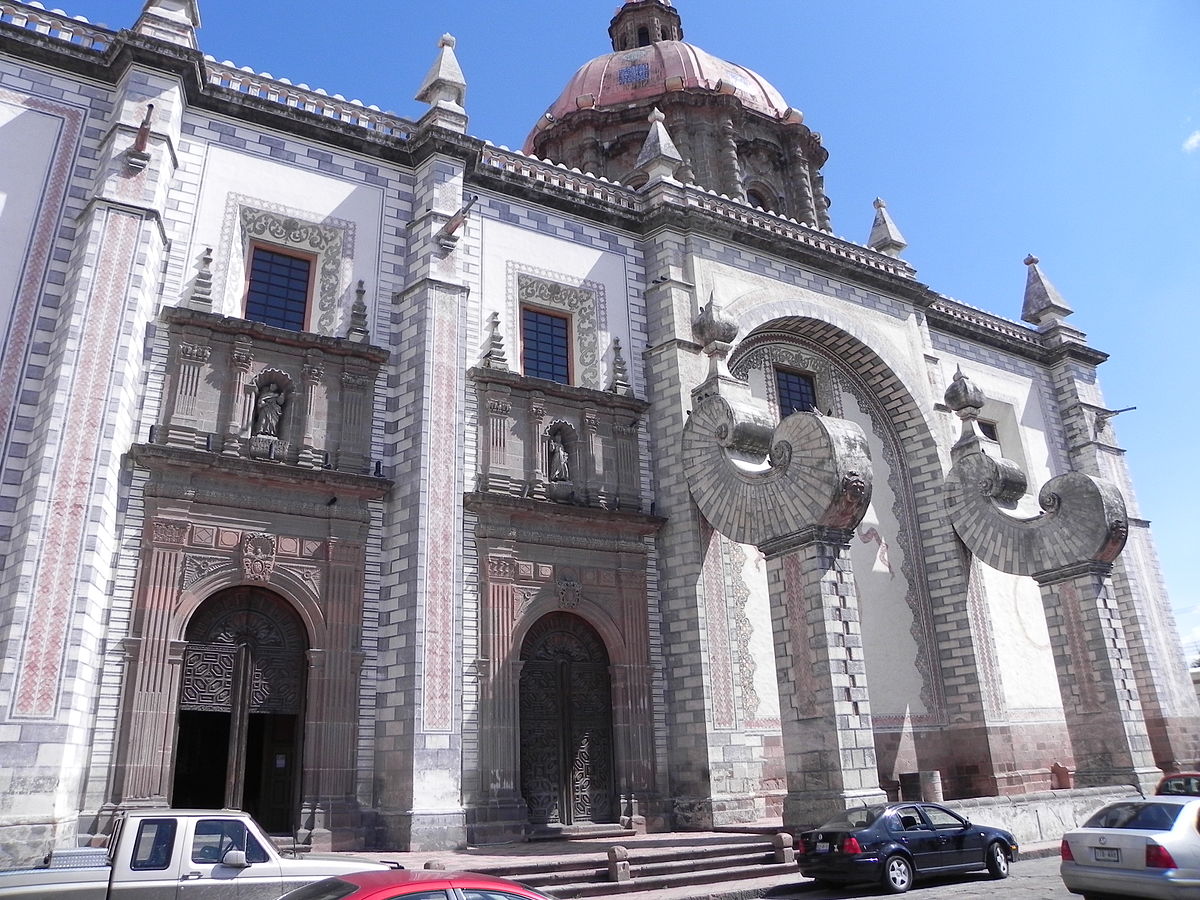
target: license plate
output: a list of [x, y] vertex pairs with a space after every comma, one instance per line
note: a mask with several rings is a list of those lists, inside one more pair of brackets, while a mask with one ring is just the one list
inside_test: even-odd
[[828, 853], [830, 850], [830, 846], [829, 842], [817, 842], [815, 846], [815, 852], [820, 853]]
[[1093, 850], [1095, 861], [1102, 862], [1120, 862], [1120, 852], [1119, 848], [1106, 848], [1094, 847]]

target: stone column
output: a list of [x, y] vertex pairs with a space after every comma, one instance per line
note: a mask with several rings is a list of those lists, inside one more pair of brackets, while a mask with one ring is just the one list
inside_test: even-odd
[[317, 394], [324, 372], [324, 356], [320, 351], [310, 350], [305, 353], [301, 379], [302, 389], [300, 418], [298, 429], [300, 436], [297, 465], [307, 468], [320, 468], [324, 462], [322, 453], [314, 445], [316, 430], [313, 420], [316, 406]]
[[508, 436], [511, 425], [511, 388], [501, 385], [490, 385], [485, 393], [487, 424], [486, 429], [487, 441], [481, 448], [481, 468], [479, 490], [510, 493], [514, 480], [508, 458]]
[[794, 204], [792, 215], [804, 223], [815, 227], [817, 223], [816, 206], [810, 174], [809, 162], [802, 143], [799, 139], [793, 138], [789, 141], [788, 154], [790, 177], [789, 193]]
[[480, 799], [468, 811], [469, 839], [476, 844], [523, 840], [528, 819], [528, 810], [519, 790], [519, 679], [521, 662], [513, 656], [509, 646], [520, 598], [513, 583], [514, 560], [504, 552], [490, 554], [487, 558], [484, 607], [481, 611], [480, 658], [478, 663], [480, 708], [479, 745]]
[[857, 594], [850, 559], [852, 531], [814, 527], [764, 548], [770, 590], [788, 789], [784, 804], [784, 829], [793, 833], [823, 821], [836, 812], [858, 804], [886, 802], [886, 794], [880, 789], [866, 677]]
[[196, 340], [194, 335], [183, 334], [178, 345], [178, 364], [173, 382], [170, 399], [172, 408], [166, 422], [166, 444], [193, 449], [204, 446], [197, 432], [197, 419], [196, 415], [198, 391], [204, 370], [211, 353], [211, 347]]
[[242, 437], [249, 434], [254, 406], [254, 387], [249, 378], [249, 372], [253, 362], [253, 346], [250, 337], [238, 336], [234, 340], [230, 356], [230, 386], [224, 439], [221, 452], [227, 456], [240, 456], [242, 448]]
[[148, 550], [143, 555], [142, 579], [138, 591], [138, 605], [134, 615], [133, 636], [126, 644], [130, 653], [136, 646], [136, 659], [126, 671], [121, 733], [127, 737], [121, 748], [121, 758], [116, 767], [114, 800], [122, 805], [154, 806], [168, 804], [170, 796], [175, 724], [183, 646], [169, 641], [171, 617], [178, 598], [187, 523], [156, 519], [148, 527]]
[[736, 140], [736, 130], [731, 121], [727, 120], [721, 125], [720, 138], [720, 156], [722, 163], [722, 182], [728, 196], [734, 199], [745, 201], [746, 197], [743, 181], [743, 175]]
[[336, 459], [337, 470], [361, 474], [367, 471], [370, 424], [372, 412], [370, 407], [371, 389], [374, 380], [368, 372], [348, 367], [342, 371], [341, 410], [341, 419]]
[[525, 463], [526, 481], [526, 495], [539, 499], [546, 499], [545, 483], [547, 479], [543, 437], [543, 424], [545, 416], [545, 396], [540, 392], [535, 391], [530, 394], [528, 411], [529, 415], [526, 459]]
[[1110, 563], [1082, 563], [1035, 575], [1041, 590], [1067, 725], [1075, 753], [1077, 786], [1132, 784], [1150, 794], [1160, 773], [1154, 762], [1118, 605], [1110, 582]]
[[613, 431], [616, 447], [616, 501], [618, 508], [637, 511], [641, 509], [640, 475], [638, 446], [639, 424], [636, 418], [628, 425], [614, 424]]
[[603, 506], [610, 492], [606, 489], [604, 468], [603, 445], [599, 435], [599, 417], [596, 409], [587, 406], [582, 412], [582, 430], [580, 445], [583, 451], [581, 455], [582, 481], [580, 490], [589, 506]]

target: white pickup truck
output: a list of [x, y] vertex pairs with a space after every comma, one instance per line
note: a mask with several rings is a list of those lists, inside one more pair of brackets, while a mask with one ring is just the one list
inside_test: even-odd
[[71, 850], [52, 853], [45, 867], [0, 873], [0, 898], [68, 897], [77, 900], [219, 900], [274, 900], [294, 887], [332, 875], [366, 870], [396, 868], [400, 866], [343, 856], [305, 854], [292, 858], [281, 855], [248, 814], [232, 810], [202, 811], [163, 809], [120, 813], [107, 850]]

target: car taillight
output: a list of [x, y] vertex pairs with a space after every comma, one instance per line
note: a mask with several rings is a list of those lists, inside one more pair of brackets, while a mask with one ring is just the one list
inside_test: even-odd
[[1060, 845], [1060, 856], [1063, 861], [1074, 861], [1073, 853], [1067, 840], [1063, 839]]
[[805, 854], [809, 852], [808, 847], [804, 838], [800, 837], [797, 841], [796, 849], [798, 853]]
[[841, 852], [848, 854], [857, 854], [862, 852], [861, 847], [857, 839], [853, 836], [848, 836], [843, 839], [841, 847]]
[[1166, 848], [1154, 843], [1150, 843], [1146, 845], [1145, 864], [1147, 868], [1176, 868], [1176, 864], [1171, 855]]

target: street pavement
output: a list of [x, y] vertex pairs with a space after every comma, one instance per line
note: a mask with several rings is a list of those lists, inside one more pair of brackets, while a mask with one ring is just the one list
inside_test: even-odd
[[[907, 896], [913, 900], [942, 900], [946, 898], [988, 898], [994, 900], [1080, 900], [1077, 896], [1069, 893], [1063, 885], [1059, 873], [1059, 857], [1055, 856], [1033, 859], [1020, 859], [1011, 866], [1009, 878], [1002, 881], [993, 880], [985, 873], [976, 873], [944, 879], [918, 882]], [[766, 893], [764, 900], [852, 900], [859, 898], [883, 896], [876, 886], [853, 889], [831, 890], [817, 887], [810, 882], [800, 882], [794, 887], [783, 885]]]

